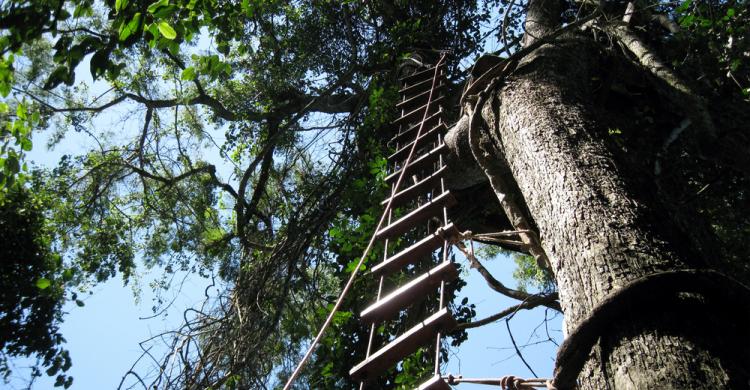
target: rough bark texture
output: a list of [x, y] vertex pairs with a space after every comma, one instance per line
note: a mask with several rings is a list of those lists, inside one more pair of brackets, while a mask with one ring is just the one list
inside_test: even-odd
[[[551, 261], [565, 317], [564, 330], [568, 334], [589, 314], [606, 295], [633, 279], [660, 271], [690, 268], [705, 268], [707, 264], [675, 239], [681, 236], [667, 221], [657, 220], [648, 199], [630, 186], [628, 177], [639, 174], [617, 164], [603, 140], [608, 128], [595, 122], [587, 84], [595, 53], [584, 38], [567, 37], [563, 42], [543, 46], [525, 60], [482, 110], [487, 126], [483, 145], [486, 150], [508, 166], [539, 230], [543, 246]], [[600, 340], [579, 378], [582, 389], [641, 389], [744, 388], [748, 387], [747, 343], [730, 315], [714, 311], [697, 296], [687, 296], [664, 308], [663, 312], [644, 320], [622, 321]], [[691, 312], [690, 308], [704, 310], [702, 314]], [[625, 310], [640, 310], [636, 306]]]

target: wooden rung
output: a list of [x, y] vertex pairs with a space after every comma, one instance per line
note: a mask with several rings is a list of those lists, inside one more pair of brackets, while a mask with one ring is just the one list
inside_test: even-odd
[[437, 215], [441, 212], [443, 207], [449, 207], [454, 205], [456, 201], [452, 194], [448, 190], [441, 194], [385, 227], [379, 230], [376, 234], [376, 238], [381, 239], [392, 238], [409, 230], [429, 217]]
[[[396, 107], [399, 109], [408, 110], [418, 106], [426, 103], [430, 95], [430, 89], [407, 98], [403, 100], [396, 104]], [[433, 93], [433, 97], [436, 98], [440, 92], [444, 89], [445, 85], [440, 83], [436, 88]]]
[[418, 261], [424, 256], [441, 247], [445, 239], [451, 239], [457, 237], [459, 233], [458, 229], [451, 223], [440, 228], [435, 232], [426, 237], [414, 244], [399, 252], [373, 267], [370, 272], [376, 276], [388, 275], [401, 269], [408, 264]]
[[[403, 96], [410, 97], [422, 92], [427, 91], [431, 89], [433, 84], [433, 80], [431, 78], [402, 88], [398, 92]], [[444, 80], [439, 80], [435, 85], [435, 89], [441, 88], [445, 86]]]
[[452, 390], [451, 386], [447, 384], [443, 378], [439, 375], [434, 375], [434, 376], [420, 385], [416, 390]]
[[439, 332], [444, 332], [452, 330], [456, 326], [456, 322], [450, 313], [447, 308], [443, 308], [403, 334], [395, 339], [350, 370], [350, 376], [356, 381], [360, 381], [375, 378], [389, 368], [393, 366], [400, 360], [416, 351], [419, 347], [429, 342]]
[[412, 145], [416, 142], [419, 144], [424, 144], [425, 142], [429, 142], [438, 141], [440, 137], [438, 136], [442, 135], [445, 129], [445, 125], [441, 124], [425, 132], [416, 140], [409, 143], [405, 145], [395, 152], [388, 157], [389, 162], [393, 162], [403, 160], [407, 157], [411, 149]]
[[[419, 124], [414, 125], [399, 133], [390, 140], [388, 144], [399, 143], [407, 143], [413, 140], [416, 136], [417, 132], [421, 125], [421, 123], [417, 123]], [[443, 112], [442, 107], [435, 113], [431, 114], [425, 119], [423, 128], [422, 129], [422, 133], [426, 133], [426, 129], [431, 129], [436, 126], [445, 126], [445, 124], [441, 122]]]
[[[429, 77], [431, 79], [435, 72], [435, 66], [416, 72], [410, 75], [399, 78], [402, 83], [410, 83], [416, 81], [414, 80], [419, 80], [425, 77]], [[442, 74], [444, 64], [441, 64], [438, 73], [439, 75]]]
[[[445, 165], [430, 175], [420, 180], [420, 181], [405, 189], [400, 191], [394, 195], [391, 205], [394, 208], [402, 205], [407, 202], [416, 198], [420, 195], [425, 195], [438, 185], [443, 174], [447, 171], [448, 167]], [[389, 198], [388, 198], [381, 202], [381, 205], [385, 206], [388, 204]]]
[[363, 310], [360, 316], [362, 321], [369, 324], [383, 321], [391, 318], [403, 309], [407, 307], [411, 304], [419, 301], [432, 292], [439, 286], [441, 281], [453, 281], [458, 275], [458, 269], [454, 263], [446, 261], [433, 268], [410, 281]]
[[440, 103], [444, 100], [444, 96], [438, 96], [429, 103], [417, 108], [395, 120], [390, 124], [396, 126], [396, 125], [407, 124], [412, 123], [416, 121], [421, 121], [424, 116], [425, 110], [429, 107], [430, 111], [428, 115], [437, 111], [440, 109], [439, 103]]
[[[444, 143], [442, 143], [427, 153], [420, 156], [413, 156], [412, 160], [406, 168], [407, 174], [415, 171], [418, 169], [426, 167], [438, 161], [441, 154], [445, 151], [446, 147]], [[404, 168], [400, 168], [387, 176], [384, 180], [390, 184], [395, 183]]]

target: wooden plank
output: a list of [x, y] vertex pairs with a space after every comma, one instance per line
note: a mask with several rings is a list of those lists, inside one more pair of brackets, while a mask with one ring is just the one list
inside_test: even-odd
[[425, 110], [429, 107], [429, 111], [428, 115], [437, 111], [440, 109], [439, 103], [440, 103], [446, 98], [443, 96], [438, 96], [432, 100], [429, 104], [426, 104], [417, 108], [395, 120], [390, 124], [394, 126], [410, 124], [416, 121], [421, 121], [424, 116]]
[[419, 145], [420, 144], [424, 144], [427, 142], [434, 142], [438, 141], [443, 133], [445, 127], [442, 123], [441, 125], [435, 127], [423, 133], [418, 139], [411, 142], [405, 145], [389, 156], [388, 159], [391, 162], [401, 161], [405, 159], [408, 155], [410, 151], [412, 146], [415, 142]]
[[[432, 65], [432, 67], [416, 72], [410, 75], [399, 78], [402, 83], [412, 83], [418, 80], [424, 79], [425, 77], [429, 77], [429, 79], [432, 79], [435, 72], [436, 67]], [[438, 69], [438, 75], [442, 74], [444, 70], [444, 63], [442, 63]]]
[[442, 280], [448, 282], [456, 279], [458, 275], [458, 269], [455, 263], [445, 261], [410, 281], [363, 310], [360, 315], [362, 321], [369, 324], [380, 322], [387, 319], [390, 319], [400, 311], [412, 304], [419, 301], [435, 290], [439, 286]]
[[368, 358], [358, 364], [350, 370], [350, 376], [356, 381], [361, 381], [376, 377], [405, 357], [415, 352], [418, 348], [432, 340], [438, 332], [444, 332], [452, 330], [456, 326], [456, 322], [450, 313], [447, 308], [443, 308], [407, 331], [374, 353]]
[[[399, 90], [399, 93], [403, 96], [407, 96], [407, 98], [414, 95], [431, 89], [433, 84], [433, 79], [428, 79], [408, 86], [406, 86]], [[435, 85], [435, 89], [446, 86], [444, 80], [439, 80]]]
[[[441, 153], [445, 151], [446, 147], [444, 143], [442, 143], [428, 152], [419, 156], [413, 156], [412, 160], [406, 168], [405, 167], [407, 174], [414, 172], [419, 169], [427, 167], [439, 161]], [[405, 168], [400, 168], [390, 174], [384, 179], [386, 183], [393, 184], [396, 182], [401, 172]]]
[[[410, 110], [421, 105], [426, 103], [430, 95], [430, 91], [429, 89], [412, 96], [405, 99], [396, 104], [396, 108], [404, 110]], [[445, 84], [438, 84], [434, 90], [433, 97], [435, 98], [445, 89]]]
[[376, 239], [383, 239], [392, 238], [405, 232], [411, 229], [430, 217], [442, 214], [442, 208], [452, 206], [457, 202], [450, 191], [446, 191], [385, 227], [379, 230], [376, 234]]
[[[394, 136], [388, 143], [391, 144], [397, 143], [401, 144], [410, 142], [416, 137], [417, 131], [420, 127], [421, 123], [415, 125], [410, 127]], [[428, 132], [424, 129], [432, 129], [437, 126], [441, 126], [445, 127], [445, 123], [440, 123], [442, 118], [442, 106], [439, 111], [435, 113], [431, 114], [425, 119], [423, 128], [422, 133]]]
[[375, 266], [371, 269], [371, 273], [377, 276], [390, 274], [399, 270], [405, 266], [420, 260], [421, 257], [441, 247], [445, 238], [449, 239], [458, 236], [459, 232], [453, 223], [449, 223], [423, 239], [390, 257]]
[[[438, 169], [438, 170], [409, 187], [396, 193], [393, 198], [392, 207], [398, 207], [409, 201], [416, 199], [420, 195], [424, 195], [437, 188], [443, 174], [447, 171], [448, 167], [445, 165]], [[388, 203], [389, 197], [381, 202], [381, 205], [386, 206]]]

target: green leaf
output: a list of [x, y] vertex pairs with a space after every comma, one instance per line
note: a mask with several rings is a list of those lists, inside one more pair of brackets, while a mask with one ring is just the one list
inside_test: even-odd
[[18, 173], [20, 169], [20, 164], [17, 157], [16, 158], [15, 154], [10, 154], [6, 159], [4, 163], [4, 168], [12, 174], [14, 173]]
[[695, 18], [695, 16], [693, 15], [686, 15], [680, 22], [680, 26], [683, 27], [689, 27], [692, 25]]
[[735, 59], [730, 62], [729, 67], [730, 71], [735, 72], [738, 70], [742, 63], [743, 62], [739, 59]]
[[131, 20], [125, 25], [120, 28], [119, 35], [119, 40], [124, 41], [133, 34], [137, 32], [140, 26], [142, 16], [140, 12], [135, 14]]
[[116, 0], [115, 3], [115, 11], [118, 12], [127, 7], [128, 3], [128, 0]]
[[26, 118], [26, 109], [24, 104], [20, 104], [17, 106], [16, 115], [20, 120], [25, 120]]
[[41, 278], [36, 281], [36, 285], [38, 288], [43, 290], [48, 288], [51, 284], [51, 280], [45, 278]]
[[91, 57], [90, 62], [90, 71], [93, 79], [96, 80], [101, 76], [104, 75], [108, 67], [110, 66], [109, 57], [111, 50], [105, 48], [95, 52], [95, 54]]
[[166, 38], [170, 40], [172, 40], [176, 38], [176, 31], [166, 22], [163, 21], [158, 24], [158, 29], [161, 34]]
[[321, 372], [321, 375], [326, 378], [329, 378], [333, 376], [333, 362], [329, 361], [323, 368]]
[[68, 76], [68, 70], [66, 66], [60, 65], [49, 75], [48, 79], [45, 83], [43, 87], [46, 91], [56, 87], [65, 80]]
[[166, 0], [160, 0], [151, 4], [147, 9], [148, 13], [153, 14], [160, 8], [168, 5], [170, 1]]
[[692, 4], [692, 0], [687, 0], [680, 4], [680, 5], [676, 10], [676, 12], [685, 12]]
[[86, 305], [85, 304], [83, 301], [76, 299], [75, 302], [78, 307], [82, 307]]
[[26, 137], [22, 138], [20, 143], [21, 147], [24, 151], [31, 151], [33, 146], [32, 141], [28, 138], [24, 138]]
[[184, 69], [181, 74], [181, 79], [187, 81], [191, 81], [195, 79], [197, 75], [196, 74], [195, 68], [191, 66]]
[[93, 10], [90, 5], [84, 4], [79, 4], [75, 9], [73, 15], [76, 18], [84, 17], [93, 15]]
[[345, 268], [344, 272], [349, 273], [350, 273], [354, 270], [358, 263], [358, 259], [352, 260], [354, 261], [349, 262]]
[[174, 14], [178, 9], [178, 7], [174, 5], [167, 5], [167, 6], [159, 8], [156, 12], [153, 13], [154, 17], [158, 19], [161, 19], [166, 18]]

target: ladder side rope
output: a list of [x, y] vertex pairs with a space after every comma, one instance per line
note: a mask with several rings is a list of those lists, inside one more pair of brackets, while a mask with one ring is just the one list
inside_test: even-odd
[[[289, 390], [311, 356], [320, 340], [332, 321], [335, 314], [339, 309], [350, 288], [351, 288], [360, 268], [367, 257], [376, 239], [376, 233], [379, 231], [391, 208], [395, 193], [397, 192], [407, 170], [402, 168], [388, 202], [375, 230], [372, 235], [364, 252], [349, 278], [334, 306], [302, 359], [297, 366], [283, 388], [285, 390]], [[446, 55], [444, 52], [435, 66], [435, 71], [424, 115], [417, 131], [416, 138], [420, 136], [429, 112], [429, 106], [432, 101], [432, 97], [439, 72], [439, 68], [445, 60]], [[414, 142], [407, 158], [403, 165], [405, 167], [409, 165], [417, 146], [417, 142]]]

